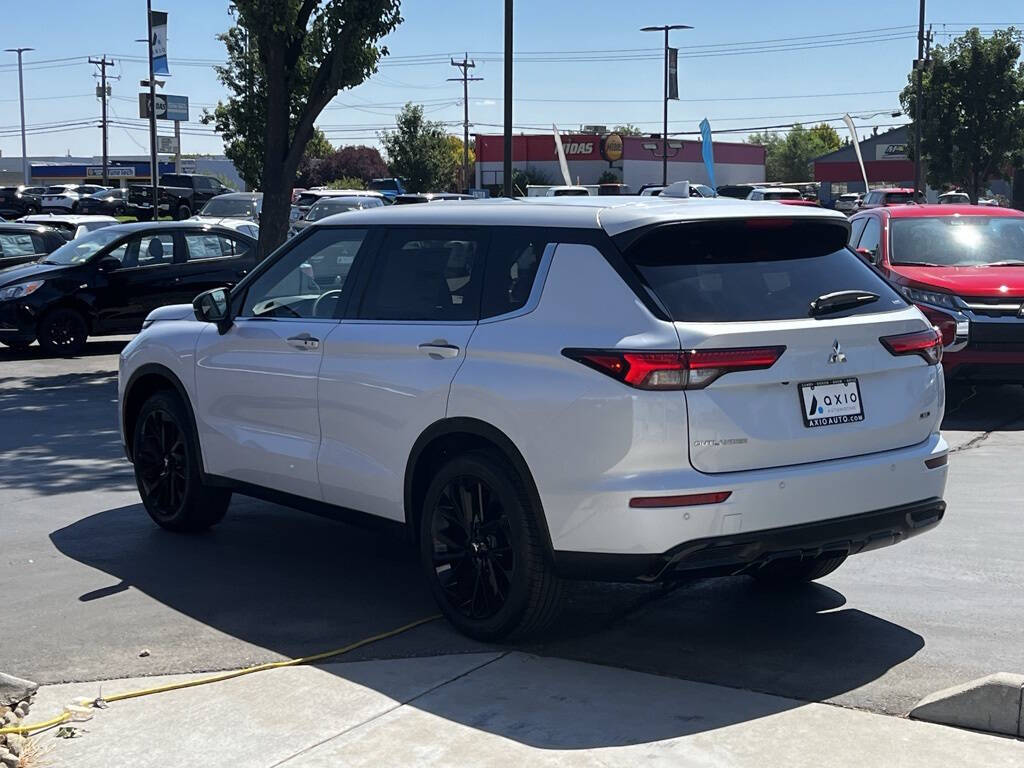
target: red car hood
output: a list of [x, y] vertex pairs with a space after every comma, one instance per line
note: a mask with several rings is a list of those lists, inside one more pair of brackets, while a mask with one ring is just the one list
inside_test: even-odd
[[1024, 297], [1024, 266], [973, 266], [951, 267], [920, 267], [895, 265], [890, 269], [897, 282], [906, 281], [930, 286], [963, 296], [982, 297]]

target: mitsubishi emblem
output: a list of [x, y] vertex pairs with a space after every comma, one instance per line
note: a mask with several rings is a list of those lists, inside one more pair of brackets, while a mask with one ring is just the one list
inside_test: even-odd
[[828, 361], [830, 364], [841, 363], [845, 363], [847, 359], [845, 354], [841, 350], [841, 346], [839, 340], [835, 339], [832, 346], [832, 350]]

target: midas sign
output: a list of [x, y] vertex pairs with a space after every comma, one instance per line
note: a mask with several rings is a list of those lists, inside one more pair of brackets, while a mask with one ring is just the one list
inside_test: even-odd
[[611, 133], [605, 137], [602, 143], [602, 154], [605, 160], [612, 163], [621, 159], [623, 155], [623, 139], [618, 133]]
[[590, 154], [593, 152], [594, 142], [590, 141], [576, 142], [568, 141], [570, 142], [563, 142], [563, 149], [566, 156]]

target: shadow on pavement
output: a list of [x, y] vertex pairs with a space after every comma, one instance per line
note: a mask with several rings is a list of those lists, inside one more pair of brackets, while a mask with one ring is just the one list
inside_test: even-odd
[[942, 426], [942, 430], [987, 432], [994, 431], [1016, 431], [1024, 429], [1024, 385], [972, 385], [947, 383], [946, 411]]
[[[122, 338], [118, 339], [102, 339], [89, 341], [81, 354], [70, 359], [83, 359], [105, 355], [117, 355], [121, 352], [128, 342]], [[37, 343], [23, 350], [18, 350], [0, 345], [0, 363], [10, 361], [27, 361], [58, 360], [63, 358], [57, 358], [44, 354], [41, 348]]]
[[[205, 535], [180, 537], [155, 528], [139, 504], [102, 511], [51, 533], [50, 538], [60, 553], [111, 575], [119, 583], [78, 596], [80, 601], [100, 600], [132, 587], [189, 618], [250, 644], [294, 657], [349, 643], [436, 612], [410, 550], [388, 537], [236, 496], [226, 521]], [[825, 586], [810, 586], [785, 596], [761, 592], [747, 579], [690, 583], [656, 600], [653, 588], [582, 583], [571, 585], [564, 614], [550, 637], [523, 650], [815, 700], [825, 699], [869, 683], [924, 647], [920, 635], [861, 611], [841, 609], [846, 598]], [[424, 696], [411, 704], [423, 711], [541, 748], [568, 749], [647, 743], [741, 722], [793, 707], [793, 701], [753, 696], [748, 704], [705, 711], [691, 706], [676, 708], [670, 697], [654, 700], [628, 690], [627, 674], [553, 675], [545, 664], [531, 664], [501, 675], [489, 668], [487, 685], [473, 684], [475, 673], [452, 684], [453, 695]], [[349, 658], [384, 658], [489, 650], [486, 646], [459, 636], [445, 622], [434, 622], [410, 633], [372, 646]], [[389, 679], [357, 679], [357, 667], [330, 663], [330, 671], [391, 695]], [[215, 668], [200, 646], [194, 649], [193, 668]], [[654, 691], [662, 684], [653, 678], [643, 684]]]
[[36, 494], [49, 495], [96, 489], [109, 489], [119, 484], [133, 485], [130, 467], [124, 460], [118, 431], [116, 371], [103, 370], [86, 372], [20, 376], [0, 375], [0, 465], [0, 488], [32, 490]]

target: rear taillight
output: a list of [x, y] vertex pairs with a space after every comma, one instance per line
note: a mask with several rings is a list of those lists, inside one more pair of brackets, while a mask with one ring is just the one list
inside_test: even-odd
[[880, 337], [880, 341], [894, 356], [913, 355], [918, 355], [931, 365], [941, 363], [943, 344], [942, 334], [935, 328], [930, 328], [926, 330], [891, 336]]
[[785, 350], [784, 346], [647, 352], [633, 351], [572, 349], [563, 350], [564, 355], [635, 388], [649, 390], [701, 389], [727, 373], [771, 368]]
[[917, 308], [925, 315], [929, 322], [939, 330], [943, 346], [947, 346], [955, 342], [957, 327], [957, 322], [955, 318], [947, 313], [926, 305], [916, 304]]

